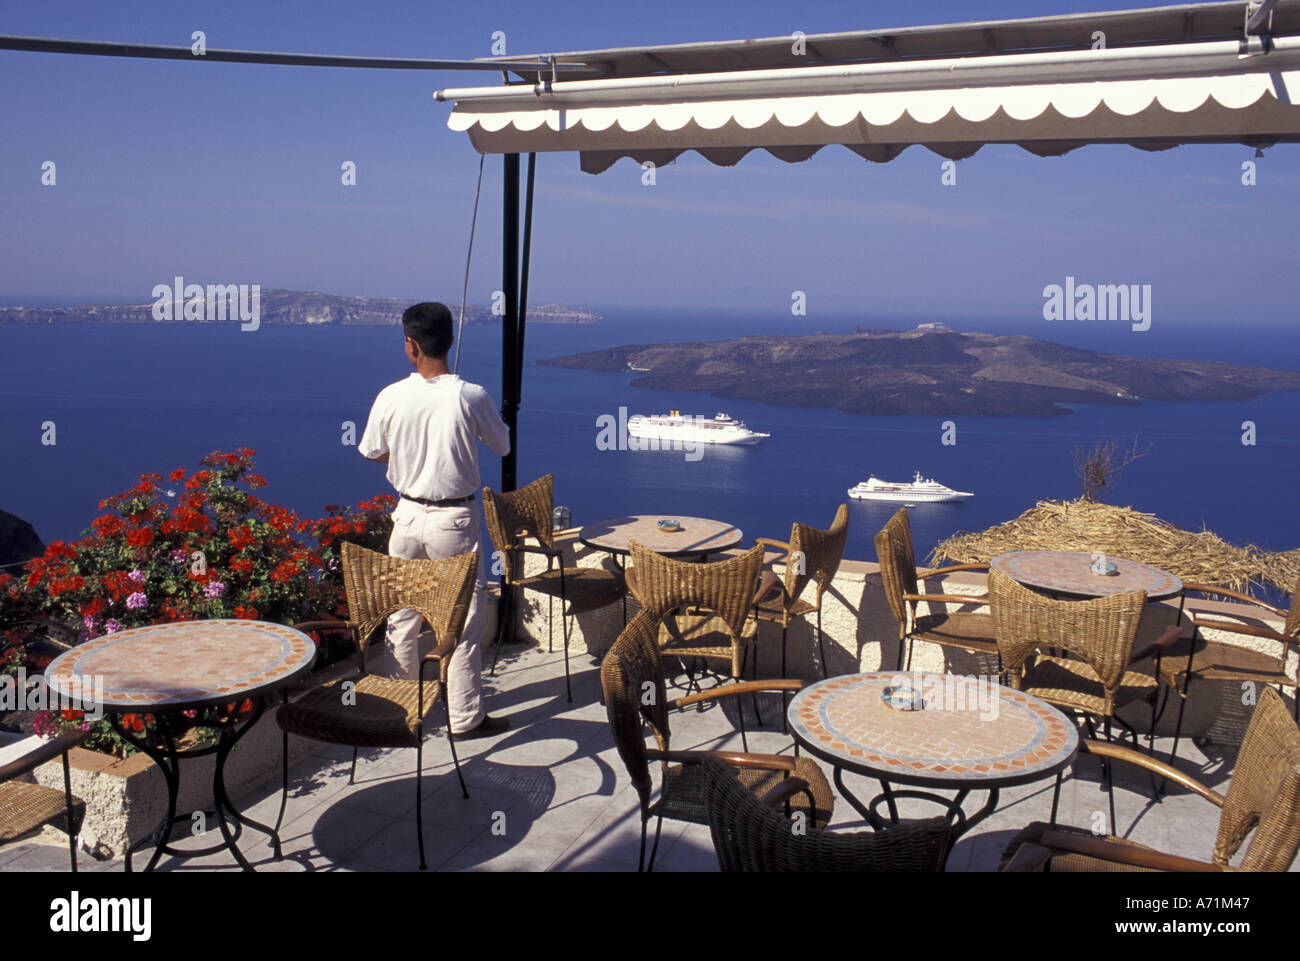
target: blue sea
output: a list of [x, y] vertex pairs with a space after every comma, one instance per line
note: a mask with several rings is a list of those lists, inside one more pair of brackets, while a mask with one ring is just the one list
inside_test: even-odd
[[[750, 537], [787, 537], [793, 520], [826, 527], [849, 487], [871, 475], [907, 481], [915, 470], [977, 496], [964, 504], [922, 505], [911, 512], [918, 557], [956, 530], [979, 530], [1014, 517], [1043, 499], [1077, 497], [1071, 452], [1106, 435], [1151, 446], [1151, 453], [1127, 467], [1107, 501], [1146, 510], [1184, 528], [1210, 528], [1229, 540], [1281, 551], [1300, 546], [1296, 493], [1300, 464], [1300, 392], [1276, 392], [1244, 403], [1144, 404], [1138, 407], [1075, 407], [1068, 416], [1033, 419], [956, 417], [956, 445], [941, 444], [941, 417], [876, 417], [634, 388], [634, 375], [573, 371], [536, 364], [541, 358], [629, 343], [716, 339], [752, 333], [793, 333], [790, 316], [729, 315], [605, 308], [606, 322], [593, 326], [530, 325], [519, 434], [519, 482], [553, 472], [557, 503], [569, 506], [578, 524], [631, 513], [705, 516], [732, 522]], [[141, 472], [191, 468], [210, 450], [254, 447], [270, 500], [315, 517], [328, 504], [354, 502], [388, 490], [383, 470], [341, 442], [348, 421], [359, 437], [376, 391], [409, 373], [399, 328], [264, 327], [248, 333], [233, 324], [208, 326], [0, 325], [0, 441], [8, 455], [0, 480], [0, 507], [30, 521], [44, 541], [77, 537], [96, 515], [98, 500], [132, 485]], [[1156, 325], [1139, 335], [1120, 326], [941, 318], [882, 319], [847, 317], [800, 321], [804, 331], [914, 326], [918, 319], [941, 319], [958, 329], [1019, 333], [1114, 353], [1221, 360], [1293, 368], [1300, 364], [1300, 334], [1282, 327]], [[726, 411], [773, 436], [755, 448], [709, 448], [694, 462], [677, 452], [599, 451], [597, 419], [624, 406], [632, 413]], [[460, 373], [500, 398], [500, 331], [493, 325], [465, 330]], [[849, 557], [874, 560], [872, 538], [895, 507], [851, 501]], [[480, 448], [484, 484], [500, 486], [499, 458]], [[1257, 444], [1241, 444], [1245, 421], [1256, 424]], [[55, 423], [55, 445], [41, 444], [46, 421]]]

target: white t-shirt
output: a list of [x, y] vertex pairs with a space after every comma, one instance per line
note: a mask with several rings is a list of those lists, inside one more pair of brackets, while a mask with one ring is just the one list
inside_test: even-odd
[[481, 485], [475, 441], [480, 440], [501, 457], [509, 452], [509, 433], [488, 393], [482, 387], [464, 381], [452, 373], [427, 380], [414, 371], [405, 379], [384, 388], [374, 402], [358, 451], [371, 459], [388, 453], [387, 478], [398, 493], [433, 500], [458, 498], [477, 492]]

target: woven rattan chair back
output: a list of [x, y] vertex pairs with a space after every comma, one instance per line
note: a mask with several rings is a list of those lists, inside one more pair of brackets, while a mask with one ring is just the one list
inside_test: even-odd
[[[479, 558], [477, 552], [470, 552], [443, 559], [403, 559], [382, 554], [346, 541], [342, 548], [342, 567], [348, 607], [348, 620], [358, 646], [359, 662], [364, 671], [366, 647], [390, 614], [406, 609], [417, 610], [428, 623], [440, 644], [450, 637], [460, 639], [475, 586]], [[444, 659], [441, 666], [445, 683], [449, 659]]]
[[875, 537], [875, 545], [887, 602], [891, 613], [900, 624], [900, 632], [905, 633], [910, 623], [910, 609], [903, 595], [919, 593], [916, 569], [907, 508], [900, 508]]
[[721, 872], [760, 872], [941, 871], [946, 860], [950, 828], [942, 817], [920, 822], [906, 822], [885, 832], [829, 834], [810, 826], [797, 833], [781, 810], [766, 805], [737, 779], [734, 770], [714, 757], [703, 761], [705, 798], [711, 835]]
[[711, 563], [696, 563], [667, 558], [636, 542], [631, 542], [630, 549], [643, 605], [659, 619], [682, 607], [694, 605], [708, 609], [725, 622], [735, 639], [741, 636], [760, 582], [764, 548], [758, 545], [738, 556]]
[[511, 555], [515, 547], [517, 537], [522, 534], [531, 534], [547, 547], [553, 547], [553, 475], [547, 474], [514, 491], [498, 493], [485, 486], [483, 493], [485, 521], [491, 539], [496, 550], [507, 556]]
[[1216, 863], [1227, 864], [1251, 830], [1257, 827], [1241, 863], [1242, 869], [1275, 872], [1287, 872], [1300, 847], [1300, 731], [1280, 695], [1273, 687], [1258, 684], [1259, 698], [1237, 757], [1222, 810], [1213, 856]]
[[1145, 591], [1135, 591], [1089, 600], [1054, 600], [1024, 588], [995, 568], [990, 571], [989, 584], [990, 606], [998, 648], [1013, 685], [1018, 687], [1027, 658], [1041, 647], [1061, 649], [1085, 662], [1097, 675], [1103, 686], [1108, 715], [1114, 712], [1114, 702], [1133, 652], [1133, 645], [1146, 601]]
[[[1283, 633], [1290, 637], [1300, 639], [1300, 576], [1298, 576], [1291, 594], [1291, 602], [1288, 614], [1285, 620]], [[1296, 696], [1300, 696], [1299, 691]]]
[[646, 751], [645, 726], [649, 726], [661, 750], [667, 750], [670, 738], [665, 681], [657, 643], [660, 618], [643, 609], [628, 624], [602, 660], [601, 679], [607, 715], [616, 747], [642, 800], [643, 806], [648, 803], [651, 781]]
[[823, 594], [829, 588], [841, 562], [847, 538], [848, 518], [848, 504], [840, 504], [829, 530], [822, 530], [796, 522], [792, 526], [790, 541], [790, 553], [787, 558], [784, 580], [785, 604], [790, 607], [799, 599], [810, 580], [816, 583], [816, 606], [820, 608]]

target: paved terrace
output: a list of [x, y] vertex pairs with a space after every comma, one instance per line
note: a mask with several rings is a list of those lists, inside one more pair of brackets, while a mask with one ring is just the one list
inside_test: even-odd
[[[512, 729], [497, 737], [462, 744], [462, 763], [472, 798], [461, 798], [445, 737], [439, 732], [426, 739], [424, 797], [427, 857], [430, 869], [449, 871], [635, 871], [640, 826], [637, 799], [612, 741], [598, 695], [598, 667], [588, 654], [574, 656], [574, 704], [565, 703], [562, 655], [546, 653], [542, 647], [506, 647], [495, 678], [485, 678], [490, 712], [510, 716]], [[415, 869], [414, 750], [362, 750], [355, 785], [348, 784], [350, 749], [303, 742], [310, 752], [291, 768], [291, 789], [282, 837], [285, 857], [277, 863], [262, 835], [248, 830], [241, 847], [258, 871], [406, 871]], [[1116, 770], [1116, 800], [1120, 834], [1171, 853], [1208, 860], [1217, 826], [1217, 808], [1175, 787], [1157, 804], [1145, 773]], [[1003, 791], [999, 810], [956, 844], [947, 865], [949, 871], [993, 871], [1008, 840], [1027, 822], [1049, 818], [1052, 779]], [[748, 697], [734, 704], [676, 713], [673, 718], [674, 748], [741, 748], [734, 711], [742, 705], [750, 726], [754, 719]], [[707, 827], [664, 821], [657, 871], [717, 871]], [[1088, 827], [1107, 806], [1096, 759], [1081, 759], [1062, 791], [1061, 823]], [[66, 838], [52, 834], [0, 850], [0, 870], [67, 870]], [[1233, 765], [1233, 751], [1183, 741], [1180, 766], [1222, 791]], [[273, 823], [280, 800], [278, 772], [237, 798], [238, 805], [257, 820]], [[767, 726], [750, 732], [750, 750], [790, 753], [793, 741], [779, 731], [779, 697], [774, 695], [762, 706]], [[160, 870], [238, 870], [230, 855], [224, 854], [191, 860], [163, 858]], [[866, 829], [851, 805], [840, 800], [832, 824], [838, 830]], [[121, 860], [98, 862], [82, 854], [82, 870], [121, 871]], [[903, 801], [902, 816], [929, 816], [933, 806]], [[848, 777], [869, 798], [875, 785]], [[973, 811], [984, 796], [973, 795], [966, 808]]]

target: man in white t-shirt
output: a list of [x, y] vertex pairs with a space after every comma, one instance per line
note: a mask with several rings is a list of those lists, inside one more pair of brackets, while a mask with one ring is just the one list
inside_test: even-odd
[[[480, 546], [480, 511], [474, 495], [481, 485], [476, 447], [479, 439], [501, 457], [509, 452], [509, 433], [487, 391], [449, 372], [446, 358], [455, 338], [451, 312], [441, 303], [420, 303], [403, 312], [406, 357], [417, 370], [406, 379], [383, 388], [374, 403], [358, 450], [365, 458], [387, 464], [387, 478], [399, 495], [389, 547], [391, 557], [438, 559], [476, 550], [480, 555], [476, 584], [463, 635], [450, 663], [447, 695], [453, 734], [463, 738], [485, 736], [508, 728], [508, 719], [488, 717], [482, 704], [480, 647], [484, 624], [484, 576]], [[419, 661], [420, 614], [407, 610], [389, 617], [387, 662], [390, 675], [416, 679]]]

